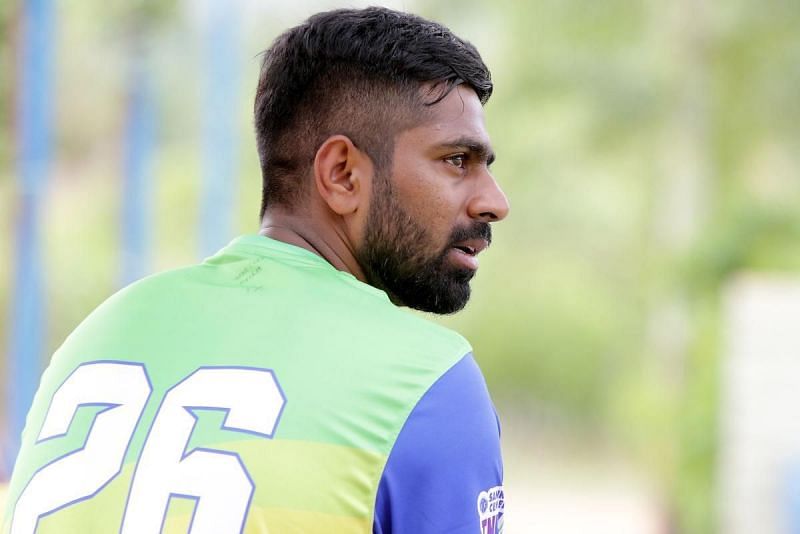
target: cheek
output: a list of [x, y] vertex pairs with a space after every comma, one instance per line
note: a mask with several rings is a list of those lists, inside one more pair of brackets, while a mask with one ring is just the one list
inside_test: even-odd
[[417, 223], [425, 229], [436, 246], [444, 246], [449, 238], [458, 221], [461, 206], [456, 200], [454, 193], [450, 188], [450, 184], [444, 178], [440, 177], [436, 180], [432, 180], [421, 177], [398, 193], [406, 211]]

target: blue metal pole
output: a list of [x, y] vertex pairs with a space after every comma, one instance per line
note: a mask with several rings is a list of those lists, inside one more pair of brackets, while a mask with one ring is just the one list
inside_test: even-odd
[[6, 476], [10, 474], [19, 448], [21, 432], [39, 380], [46, 335], [40, 248], [40, 200], [46, 185], [52, 154], [52, 41], [54, 10], [51, 0], [26, 0], [22, 7], [22, 25], [19, 63], [20, 67], [17, 105], [19, 135], [18, 142], [18, 173], [19, 205], [16, 223], [16, 244], [14, 290], [12, 299], [8, 378], [8, 429], [3, 466]]
[[[148, 59], [142, 41], [134, 42], [134, 48], [130, 58], [130, 67], [128, 87], [127, 116], [125, 128], [125, 147], [121, 227], [122, 233], [121, 280], [122, 285], [126, 285], [146, 275], [150, 268], [150, 253], [152, 210], [152, 164], [155, 134], [155, 117]], [[140, 35], [133, 39], [141, 39]]]
[[209, 58], [204, 74], [203, 174], [200, 211], [200, 233], [199, 240], [201, 257], [210, 256], [233, 237], [233, 220], [234, 198], [238, 168], [238, 143], [237, 132], [239, 75], [237, 45], [237, 35], [238, 21], [236, 3], [223, 2], [212, 0], [207, 2], [207, 17], [205, 21], [205, 57]]
[[800, 534], [800, 458], [796, 458], [793, 462], [789, 462], [783, 473], [784, 479], [784, 508], [785, 512], [784, 517], [786, 521], [786, 534]]

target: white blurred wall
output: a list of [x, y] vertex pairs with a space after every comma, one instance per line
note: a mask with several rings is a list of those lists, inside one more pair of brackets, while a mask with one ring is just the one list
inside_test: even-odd
[[790, 513], [792, 494], [800, 488], [800, 323], [800, 278], [783, 278], [751, 275], [738, 278], [726, 291], [723, 339], [725, 343], [721, 373], [720, 451], [718, 468], [720, 532], [726, 534], [787, 534], [797, 532], [800, 525], [791, 525]]

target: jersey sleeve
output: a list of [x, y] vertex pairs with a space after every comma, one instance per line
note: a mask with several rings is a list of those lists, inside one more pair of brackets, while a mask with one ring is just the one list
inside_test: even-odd
[[377, 493], [373, 529], [373, 534], [441, 534], [494, 534], [502, 531], [503, 502], [503, 469], [501, 456], [499, 423], [481, 372], [472, 355], [468, 354], [438, 379], [423, 396], [410, 414], [395, 443], [386, 464]]

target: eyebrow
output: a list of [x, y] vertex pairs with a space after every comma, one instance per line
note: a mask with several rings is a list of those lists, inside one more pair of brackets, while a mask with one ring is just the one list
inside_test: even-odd
[[481, 160], [486, 162], [488, 167], [496, 160], [496, 155], [489, 145], [485, 143], [470, 137], [461, 137], [451, 141], [447, 141], [438, 145], [438, 148], [443, 149], [464, 149], [473, 154]]

